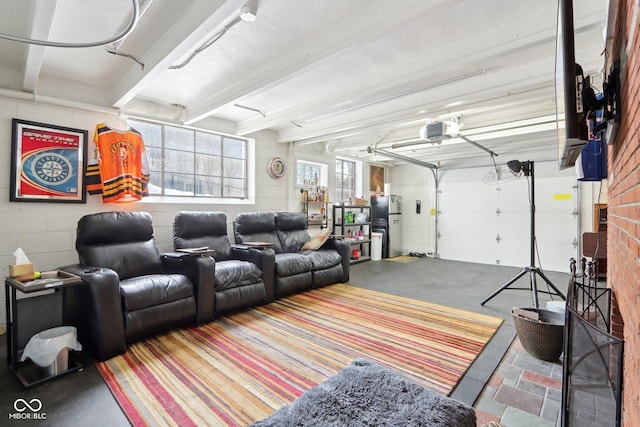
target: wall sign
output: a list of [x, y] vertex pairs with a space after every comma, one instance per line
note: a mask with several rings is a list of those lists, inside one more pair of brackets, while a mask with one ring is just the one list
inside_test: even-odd
[[272, 157], [268, 163], [267, 169], [269, 174], [272, 178], [277, 179], [283, 177], [286, 173], [286, 164], [285, 160], [279, 157]]
[[10, 201], [59, 202], [86, 203], [86, 185], [84, 180], [88, 131], [21, 120], [13, 118], [12, 123], [11, 174], [10, 181]]

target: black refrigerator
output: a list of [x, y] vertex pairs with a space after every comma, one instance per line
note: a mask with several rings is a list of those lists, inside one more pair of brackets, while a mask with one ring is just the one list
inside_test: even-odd
[[402, 255], [402, 196], [389, 195], [391, 196], [381, 196], [371, 197], [371, 202], [372, 232], [381, 232], [383, 235], [383, 240], [382, 257], [387, 258]]

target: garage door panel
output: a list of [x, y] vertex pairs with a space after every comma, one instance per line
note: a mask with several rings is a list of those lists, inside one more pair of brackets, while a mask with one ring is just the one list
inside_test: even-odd
[[[441, 234], [465, 235], [479, 233], [493, 233], [494, 238], [497, 228], [495, 211], [493, 214], [488, 213], [480, 213], [475, 215], [473, 221], [469, 221], [468, 214], [459, 213], [444, 214], [440, 216], [441, 224], [439, 229]], [[441, 220], [446, 216], [446, 221]]]
[[489, 264], [495, 264], [496, 256], [496, 245], [495, 241], [491, 242], [486, 236], [474, 235], [469, 236], [452, 236], [444, 237], [439, 240], [439, 249], [440, 257], [444, 259]]
[[[442, 258], [484, 263], [521, 267], [530, 264], [530, 204], [529, 183], [526, 177], [490, 185], [481, 184], [482, 178], [486, 173], [486, 167], [446, 171], [441, 178], [439, 206], [442, 213], [439, 217], [439, 252]], [[538, 240], [538, 250], [546, 269], [556, 271], [567, 271], [568, 258], [576, 254], [572, 245], [577, 233], [577, 219], [572, 213], [575, 209], [576, 201], [575, 197], [576, 185], [575, 177], [571, 171], [558, 171], [556, 162], [536, 163], [535, 193], [536, 221], [536, 236]]]

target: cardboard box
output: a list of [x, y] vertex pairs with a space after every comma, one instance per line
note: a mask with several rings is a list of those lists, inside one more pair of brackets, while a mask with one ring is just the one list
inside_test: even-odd
[[33, 263], [29, 263], [25, 264], [9, 264], [9, 273], [10, 277], [14, 277], [28, 275], [30, 274], [33, 275], [35, 271]]

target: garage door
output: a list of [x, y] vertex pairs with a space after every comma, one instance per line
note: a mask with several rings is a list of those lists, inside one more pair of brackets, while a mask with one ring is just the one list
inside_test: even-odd
[[[530, 224], [529, 179], [523, 175], [517, 179], [502, 165], [499, 180], [487, 179], [489, 167], [477, 168], [441, 170], [439, 203], [440, 207], [438, 249], [441, 258], [455, 260], [520, 267], [530, 266]], [[535, 264], [544, 270], [567, 272], [569, 259], [576, 256], [577, 228], [577, 183], [573, 170], [557, 171], [557, 162], [535, 162], [535, 193], [537, 252]]]

